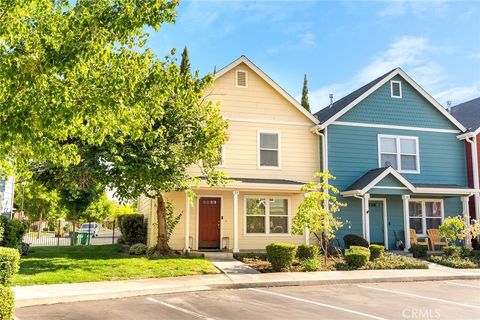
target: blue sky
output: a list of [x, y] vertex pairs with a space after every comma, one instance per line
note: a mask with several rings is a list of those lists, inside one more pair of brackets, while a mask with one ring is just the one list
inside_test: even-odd
[[391, 69], [400, 66], [444, 106], [449, 99], [454, 105], [480, 95], [480, 1], [455, 2], [437, 1], [406, 2], [402, 1], [352, 1], [184, 1], [179, 5], [177, 23], [163, 26], [159, 32], [150, 34], [149, 47], [162, 58], [173, 48], [177, 48], [177, 54], [187, 45], [193, 69], [198, 69], [203, 74], [213, 71], [214, 65], [219, 69], [244, 54], [296, 98], [300, 96], [304, 72], [308, 77], [312, 111], [317, 111], [328, 104], [328, 94], [333, 93], [336, 100]]

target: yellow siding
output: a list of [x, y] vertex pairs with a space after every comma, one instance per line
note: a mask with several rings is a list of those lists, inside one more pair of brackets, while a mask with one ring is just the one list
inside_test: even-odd
[[[214, 101], [219, 101], [222, 115], [229, 123], [229, 140], [225, 145], [225, 165], [220, 169], [233, 178], [255, 178], [286, 179], [304, 182], [310, 181], [314, 173], [319, 170], [320, 162], [319, 137], [310, 131], [314, 124], [266, 82], [244, 64], [241, 64], [216, 80], [215, 85], [208, 97]], [[280, 168], [270, 169], [258, 168], [257, 163], [258, 150], [257, 141], [258, 131], [278, 131], [280, 135]], [[246, 70], [248, 74], [248, 88], [235, 87], [235, 70]], [[200, 175], [198, 168], [191, 168], [191, 174]]]

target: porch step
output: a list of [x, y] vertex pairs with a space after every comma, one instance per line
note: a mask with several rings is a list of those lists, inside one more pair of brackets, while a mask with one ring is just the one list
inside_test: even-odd
[[220, 252], [204, 251], [206, 252], [202, 252], [202, 253], [206, 259], [213, 261], [227, 261], [234, 260], [232, 252]]

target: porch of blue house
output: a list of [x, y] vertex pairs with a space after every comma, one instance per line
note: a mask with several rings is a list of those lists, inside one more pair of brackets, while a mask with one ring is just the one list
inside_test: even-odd
[[344, 228], [336, 235], [341, 240], [345, 234], [357, 234], [362, 236], [370, 243], [376, 243], [384, 245], [387, 250], [398, 250], [396, 245], [398, 240], [402, 241], [407, 251], [410, 247], [410, 229], [414, 229], [418, 238], [427, 237], [427, 229], [437, 229], [446, 217], [462, 215], [467, 223], [469, 223], [468, 200], [474, 191], [462, 186], [454, 185], [412, 184], [391, 167], [370, 170], [359, 178], [345, 190], [341, 193], [342, 197], [341, 201], [348, 205], [341, 210], [340, 217], [345, 223]]

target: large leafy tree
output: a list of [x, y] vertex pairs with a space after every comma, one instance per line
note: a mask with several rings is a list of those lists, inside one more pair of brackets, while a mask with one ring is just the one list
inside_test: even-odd
[[[141, 137], [134, 136], [126, 138], [121, 144], [113, 139], [107, 140], [100, 146], [94, 146], [97, 159], [97, 172], [103, 175], [101, 181], [107, 181], [110, 187], [115, 188], [118, 197], [129, 199], [134, 199], [141, 195], [156, 197], [158, 238], [157, 251], [162, 254], [170, 251], [168, 244], [167, 204], [162, 193], [182, 190], [191, 195], [191, 189], [200, 182], [200, 175], [209, 185], [225, 183], [225, 177], [223, 173], [216, 170], [219, 157], [219, 150], [227, 138], [227, 124], [221, 117], [218, 106], [204, 98], [205, 89], [212, 84], [212, 75], [200, 79], [197, 72], [194, 76], [182, 74], [178, 66], [171, 64], [168, 68], [169, 79], [158, 78], [160, 88], [164, 88], [164, 81], [168, 81], [168, 89], [171, 93], [170, 99], [158, 104], [156, 109], [149, 114], [153, 124], [150, 131], [145, 131]], [[163, 89], [158, 91], [152, 90], [152, 97], [162, 94]], [[193, 174], [191, 170], [194, 166], [200, 168], [199, 174]]]
[[146, 120], [149, 109], [168, 97], [158, 94], [154, 100], [147, 94], [153, 65], [160, 64], [149, 50], [144, 50], [146, 37], [144, 28], [158, 29], [162, 23], [174, 22], [177, 0], [0, 0], [0, 141], [0, 169], [5, 171], [14, 168], [18, 171], [30, 166], [31, 161], [45, 161], [64, 166], [79, 162], [78, 141], [98, 146], [106, 139], [121, 142], [124, 136], [134, 137], [142, 134], [144, 127], [151, 127], [152, 122]]
[[36, 181], [28, 181], [24, 186], [22, 185], [15, 194], [14, 202], [16, 207], [24, 211], [25, 214], [30, 221], [41, 221], [45, 220], [52, 221], [58, 220], [66, 215], [66, 212], [60, 204], [60, 197], [57, 191], [48, 189], [45, 185]]

